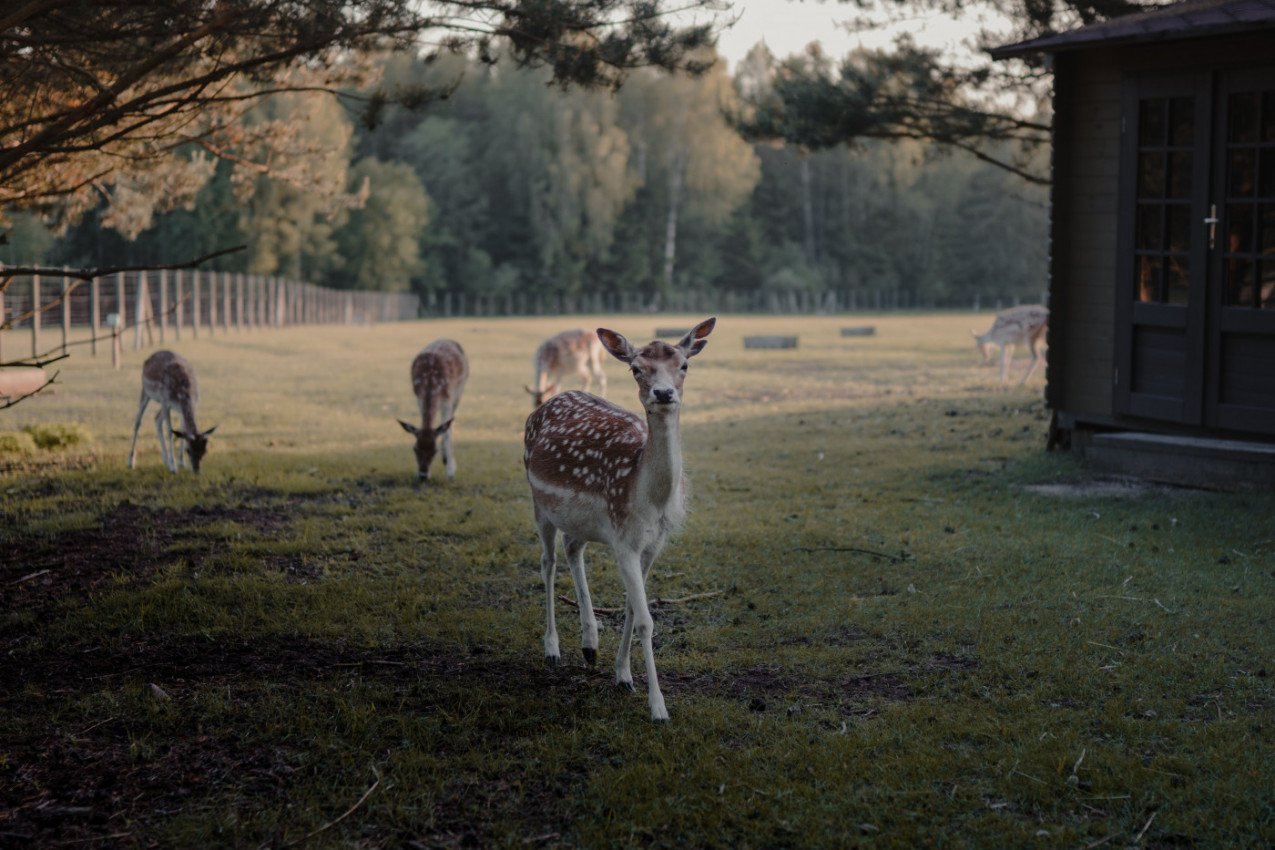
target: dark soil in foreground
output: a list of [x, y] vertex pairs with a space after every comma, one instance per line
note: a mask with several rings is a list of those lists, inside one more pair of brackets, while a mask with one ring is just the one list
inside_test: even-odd
[[[463, 686], [510, 694], [571, 699], [611, 686], [609, 666], [544, 668], [537, 659], [503, 660], [474, 645], [467, 653], [425, 645], [408, 645], [369, 651], [299, 639], [273, 638], [262, 641], [173, 640], [161, 634], [124, 637], [124, 652], [95, 646], [41, 647], [35, 637], [40, 627], [113, 585], [143, 585], [174, 558], [168, 548], [181, 544], [187, 565], [194, 566], [217, 550], [217, 541], [193, 533], [201, 524], [235, 522], [271, 535], [288, 527], [282, 510], [226, 509], [152, 510], [125, 502], [110, 510], [100, 527], [31, 539], [0, 550], [0, 602], [11, 616], [0, 632], [0, 704], [4, 733], [0, 738], [0, 847], [93, 846], [152, 846], [160, 823], [218, 800], [250, 798], [287, 804], [298, 767], [306, 762], [303, 742], [283, 731], [270, 736], [208, 725], [191, 713], [180, 732], [138, 741], [123, 718], [105, 708], [97, 718], [85, 707], [132, 690], [133, 698], [115, 701], [122, 712], [178, 712], [196, 694], [224, 688], [228, 704], [248, 714], [262, 691], [304, 694], [349, 682], [370, 681], [399, 695], [403, 711], [428, 712], [438, 707], [439, 694]], [[842, 705], [844, 715], [870, 716], [875, 710], [856, 708], [865, 700], [901, 701], [913, 697], [911, 685], [894, 675], [874, 675], [825, 680], [805, 680], [770, 665], [737, 670], [727, 680], [668, 672], [661, 679], [669, 696], [698, 694], [738, 702], [754, 712], [800, 710], [801, 701]], [[578, 774], [544, 777], [536, 788], [520, 782], [514, 814], [522, 825], [550, 844], [568, 830], [570, 798], [588, 782], [584, 768]], [[429, 836], [367, 835], [372, 846], [484, 846], [493, 838], [470, 821], [475, 801], [451, 795], [434, 801], [434, 830]], [[935, 657], [917, 673], [975, 665], [970, 659]], [[509, 804], [503, 780], [466, 792]], [[864, 636], [852, 628], [824, 642], [838, 643]], [[295, 565], [282, 563], [264, 566], [295, 573]]]

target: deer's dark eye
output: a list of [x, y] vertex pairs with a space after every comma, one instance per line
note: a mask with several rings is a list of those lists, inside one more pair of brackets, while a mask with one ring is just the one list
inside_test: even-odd
[[683, 364], [682, 364], [680, 368], [682, 372], [687, 372], [688, 370], [689, 364], [685, 363]]
[[641, 369], [635, 365], [631, 366], [631, 370], [634, 376], [641, 376]]

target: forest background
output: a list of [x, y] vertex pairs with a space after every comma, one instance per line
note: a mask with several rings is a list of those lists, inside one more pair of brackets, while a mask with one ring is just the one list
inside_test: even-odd
[[[926, 141], [870, 139], [814, 150], [774, 141], [750, 141], [736, 129], [751, 103], [762, 101], [783, 69], [801, 66], [826, 74], [833, 63], [815, 47], [780, 62], [760, 43], [730, 74], [723, 60], [698, 77], [640, 68], [617, 91], [556, 86], [549, 71], [451, 54], [428, 63], [401, 53], [375, 59], [377, 86], [448, 91], [449, 96], [418, 109], [387, 106], [374, 129], [363, 125], [350, 102], [322, 92], [278, 94], [254, 109], [247, 122], [291, 129], [285, 138], [272, 138], [271, 171], [247, 172], [227, 157], [207, 159], [214, 172], [191, 203], [164, 213], [142, 202], [143, 215], [130, 216], [126, 196], [119, 191], [57, 234], [36, 216], [19, 216], [0, 257], [4, 262], [80, 267], [166, 263], [175, 244], [192, 257], [242, 243], [249, 247], [206, 266], [218, 270], [283, 276], [337, 288], [419, 293], [430, 304], [444, 291], [470, 295], [636, 293], [653, 301], [673, 288], [717, 292], [843, 291], [896, 294], [895, 303], [969, 306], [972, 298], [1039, 301], [1045, 288], [1048, 189], [966, 153]], [[1026, 168], [1045, 175], [1049, 150], [1044, 145], [1027, 154]], [[277, 180], [289, 159], [305, 163], [304, 179]]]

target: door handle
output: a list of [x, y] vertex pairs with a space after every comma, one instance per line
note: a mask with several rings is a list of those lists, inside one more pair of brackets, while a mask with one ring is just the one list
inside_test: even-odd
[[1217, 211], [1216, 204], [1210, 204], [1210, 214], [1203, 221], [1208, 227], [1208, 249], [1212, 251], [1215, 247], [1215, 241], [1216, 227], [1220, 220], [1217, 216]]

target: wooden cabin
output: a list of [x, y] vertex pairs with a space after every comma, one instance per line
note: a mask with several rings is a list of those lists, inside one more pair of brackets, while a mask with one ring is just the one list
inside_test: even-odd
[[1049, 347], [1046, 400], [1055, 415], [1050, 443], [1076, 450], [1099, 469], [1203, 486], [1275, 485], [1275, 0], [1194, 0], [992, 50], [996, 59], [1045, 53], [1054, 72]]

